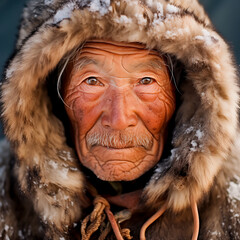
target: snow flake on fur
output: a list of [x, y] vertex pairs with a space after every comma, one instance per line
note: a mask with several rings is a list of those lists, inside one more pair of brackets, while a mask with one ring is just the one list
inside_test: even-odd
[[135, 16], [139, 25], [141, 26], [145, 26], [147, 23], [147, 19], [144, 18], [142, 14], [135, 14]]
[[165, 34], [165, 37], [168, 39], [174, 39], [172, 40], [176, 39], [181, 36], [184, 36], [184, 34], [189, 33], [189, 29], [187, 26], [186, 28], [182, 28], [167, 30]]
[[126, 15], [122, 15], [119, 17], [117, 17], [114, 19], [116, 23], [122, 24], [125, 25], [123, 24], [128, 24], [132, 23], [132, 19], [126, 16]]
[[235, 181], [230, 181], [229, 183], [229, 187], [227, 189], [229, 198], [234, 202], [239, 201], [240, 201], [240, 177], [236, 176], [235, 177]]
[[92, 12], [99, 12], [101, 16], [102, 16], [109, 12], [110, 9], [111, 11], [110, 4], [110, 0], [92, 0], [89, 4], [89, 10]]
[[204, 138], [205, 135], [201, 125], [195, 126], [191, 126], [187, 127], [187, 125], [185, 125], [186, 127], [184, 134], [185, 134], [187, 138], [187, 136], [192, 136], [192, 139], [190, 143], [190, 146], [189, 150], [193, 152], [199, 151], [203, 151], [202, 149], [204, 145], [203, 146], [204, 140], [203, 142]]
[[63, 19], [67, 19], [70, 18], [70, 17], [75, 6], [75, 4], [74, 3], [70, 3], [66, 5], [56, 13], [53, 19], [53, 21], [56, 25], [59, 21], [60, 23]]
[[204, 43], [207, 47], [211, 47], [212, 45], [217, 43], [218, 41], [219, 40], [208, 31], [209, 30], [203, 29], [202, 31], [203, 35], [199, 35], [194, 38], [197, 40], [199, 40], [204, 42]]
[[44, 0], [44, 4], [49, 5], [53, 3], [53, 0]]
[[171, 4], [167, 4], [167, 5], [166, 9], [168, 13], [177, 13], [181, 10], [179, 8]]
[[16, 69], [12, 68], [11, 68], [7, 70], [6, 73], [6, 77], [7, 79], [11, 78], [13, 73]]
[[155, 170], [154, 179], [155, 180], [159, 180], [160, 177], [165, 174], [165, 173], [171, 166], [173, 162], [174, 161], [178, 161], [180, 159], [179, 150], [178, 148], [174, 148], [171, 150], [170, 157], [161, 161], [157, 166]]

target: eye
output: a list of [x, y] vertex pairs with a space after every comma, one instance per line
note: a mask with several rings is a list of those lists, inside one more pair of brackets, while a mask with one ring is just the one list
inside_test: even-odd
[[153, 79], [149, 77], [146, 77], [142, 78], [139, 82], [139, 84], [144, 85], [148, 85], [152, 83], [153, 83], [154, 79]]
[[89, 85], [98, 86], [103, 86], [103, 84], [95, 77], [91, 77], [87, 78], [84, 82]]

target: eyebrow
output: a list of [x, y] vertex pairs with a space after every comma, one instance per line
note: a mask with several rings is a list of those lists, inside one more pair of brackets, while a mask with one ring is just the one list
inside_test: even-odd
[[81, 57], [78, 59], [74, 59], [72, 63], [73, 63], [73, 71], [74, 73], [80, 70], [84, 67], [91, 64], [99, 65], [99, 63], [95, 60], [91, 58], [84, 56], [86, 57]]
[[143, 67], [148, 68], [150, 68], [154, 70], [164, 70], [163, 65], [164, 63], [165, 65], [165, 62], [163, 63], [160, 61], [156, 59], [151, 59], [153, 60], [148, 60], [147, 62], [134, 65], [133, 66], [132, 68], [136, 69], [136, 70]]

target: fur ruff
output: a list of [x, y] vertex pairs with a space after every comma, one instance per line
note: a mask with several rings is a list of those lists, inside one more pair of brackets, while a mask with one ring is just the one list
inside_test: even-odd
[[[214, 31], [208, 18], [197, 1], [183, 0], [148, 0], [142, 1], [134, 0], [128, 1], [120, 0], [116, 1], [60, 0], [50, 1], [48, 5], [42, 0], [30, 2], [24, 12], [16, 53], [6, 70], [5, 79], [2, 89], [3, 118], [6, 134], [13, 146], [18, 159], [18, 165], [14, 168], [22, 190], [33, 200], [34, 208], [46, 223], [63, 233], [71, 225], [81, 217], [81, 209], [84, 204], [85, 179], [78, 166], [78, 160], [73, 151], [66, 143], [63, 125], [52, 112], [50, 99], [47, 93], [45, 81], [48, 75], [67, 54], [89, 39], [107, 39], [115, 41], [138, 42], [145, 44], [148, 48], [157, 50], [175, 57], [184, 66], [186, 74], [185, 79], [181, 79], [180, 90], [182, 94], [181, 103], [176, 115], [176, 120], [172, 142], [173, 148], [169, 157], [160, 161], [151, 180], [146, 186], [144, 192], [144, 199], [149, 206], [159, 208], [163, 201], [167, 201], [169, 208], [176, 212], [183, 210], [189, 206], [191, 199], [199, 202], [212, 186], [215, 179], [223, 169], [230, 169], [228, 161], [231, 152], [231, 148], [237, 136], [238, 128], [238, 88], [236, 71], [228, 47], [222, 38]], [[37, 17], [32, 16], [35, 10]]]

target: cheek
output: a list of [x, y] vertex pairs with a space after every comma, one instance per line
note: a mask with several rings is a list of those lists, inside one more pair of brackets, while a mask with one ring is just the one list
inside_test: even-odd
[[86, 134], [94, 125], [98, 119], [101, 114], [101, 106], [99, 97], [93, 94], [78, 93], [71, 96], [71, 98], [66, 98], [65, 102], [66, 102], [67, 106], [65, 108], [72, 125], [76, 134], [77, 131], [80, 136], [81, 136]]
[[155, 135], [155, 134], [159, 133], [163, 126], [166, 118], [166, 108], [164, 103], [156, 101], [153, 101], [156, 103], [149, 103], [144, 106], [141, 112], [142, 112], [142, 116], [141, 118], [144, 123], [149, 130]]
[[166, 127], [174, 112], [175, 108], [175, 98], [173, 94], [168, 94], [162, 93], [160, 94], [155, 94], [150, 96], [150, 95], [147, 96], [148, 100], [144, 102], [141, 113], [141, 118], [144, 123], [149, 130], [154, 136], [158, 138], [160, 133], [165, 130]]

